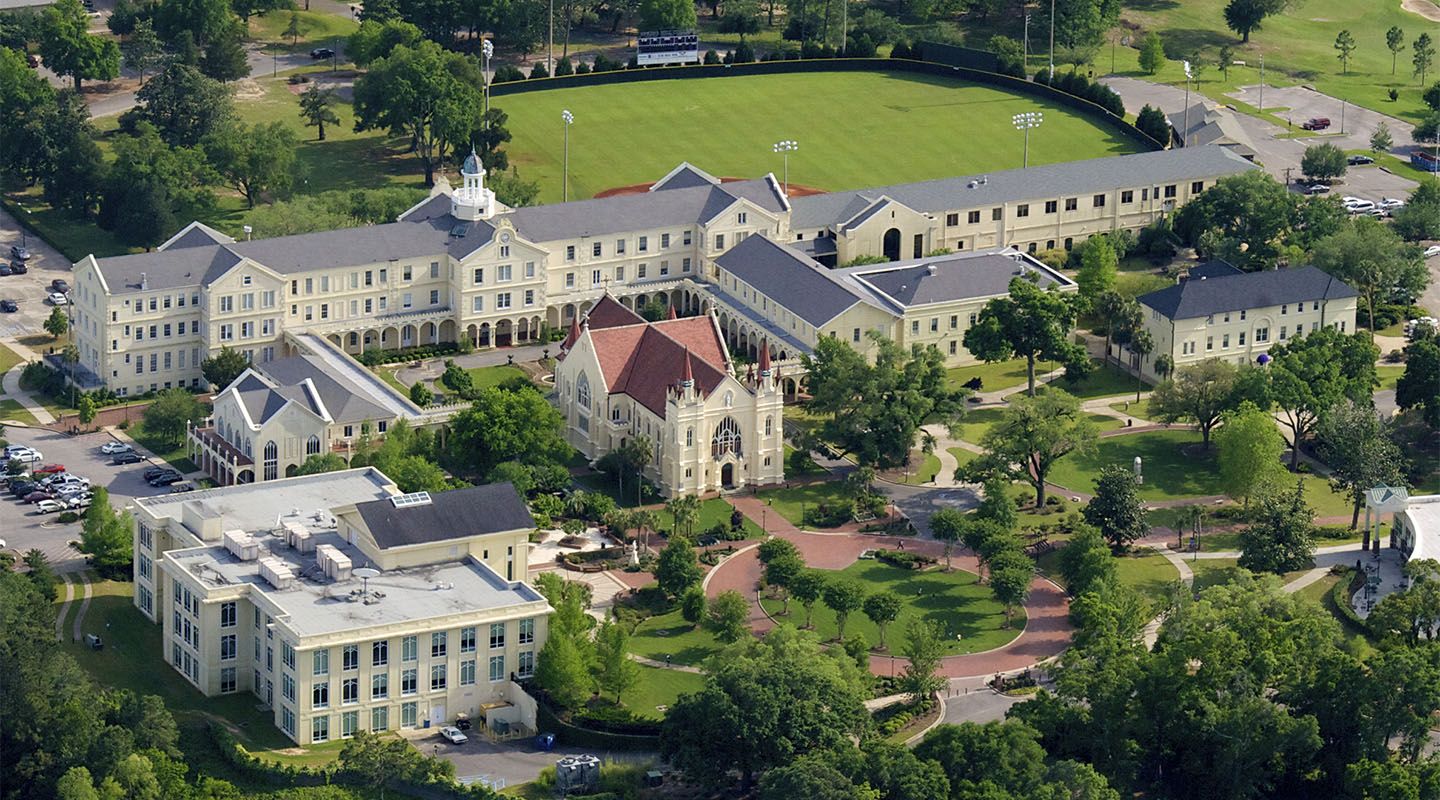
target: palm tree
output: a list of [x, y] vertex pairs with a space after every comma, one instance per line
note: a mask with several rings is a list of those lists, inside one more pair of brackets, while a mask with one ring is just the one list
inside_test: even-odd
[[638, 533], [641, 539], [642, 546], [648, 550], [649, 534], [658, 527], [658, 518], [654, 511], [646, 509], [640, 509], [631, 512], [631, 522], [633, 527]]
[[681, 534], [682, 528], [685, 536], [693, 536], [694, 525], [698, 521], [700, 502], [698, 496], [684, 495], [668, 500], [665, 509], [671, 513], [674, 521], [674, 530], [676, 534]]

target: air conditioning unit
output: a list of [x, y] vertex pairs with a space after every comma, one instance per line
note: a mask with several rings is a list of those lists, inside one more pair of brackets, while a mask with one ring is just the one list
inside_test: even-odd
[[274, 557], [268, 557], [259, 561], [261, 576], [276, 589], [281, 590], [290, 588], [294, 581], [294, 573], [286, 562]]
[[232, 530], [224, 533], [222, 538], [226, 549], [237, 558], [243, 561], [252, 561], [258, 559], [259, 549], [259, 543], [251, 536], [243, 530]]

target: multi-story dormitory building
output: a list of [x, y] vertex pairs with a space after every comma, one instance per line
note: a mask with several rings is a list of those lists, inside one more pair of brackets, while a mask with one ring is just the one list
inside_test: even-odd
[[[822, 265], [835, 266], [865, 255], [911, 260], [945, 248], [959, 252], [1013, 247], [1024, 252], [1070, 246], [1098, 232], [1144, 227], [1221, 179], [1256, 167], [1222, 147], [1194, 147], [790, 199], [774, 176], [726, 183], [684, 163], [644, 193], [510, 210], [496, 201], [476, 160], [466, 160], [458, 190], [442, 183], [433, 195], [390, 224], [239, 242], [195, 223], [151, 253], [99, 259], [89, 256], [75, 265], [74, 315], [81, 381], [127, 394], [201, 382], [200, 362], [226, 344], [262, 363], [291, 354], [295, 336], [322, 336], [349, 353], [463, 339], [480, 346], [530, 340], [544, 327], [565, 327], [607, 292], [632, 307], [658, 297], [688, 314], [724, 305], [712, 297], [717, 258], [755, 234], [793, 245]], [[747, 328], [756, 340], [764, 332], [759, 324]]]
[[342, 739], [362, 730], [379, 731], [439, 726], [464, 714], [493, 728], [534, 729], [534, 706], [513, 681], [531, 676], [546, 636], [549, 605], [527, 582], [528, 535], [535, 527], [521, 497], [508, 482], [434, 494], [400, 494], [388, 477], [372, 467], [134, 500], [135, 606], [163, 629], [164, 659], [207, 697], [248, 692], [273, 713], [274, 724], [300, 745]]

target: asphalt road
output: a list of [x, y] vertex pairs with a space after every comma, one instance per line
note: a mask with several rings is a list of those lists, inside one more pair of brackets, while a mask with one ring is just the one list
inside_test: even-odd
[[[108, 433], [95, 433], [72, 437], [39, 428], [7, 428], [3, 434], [9, 443], [30, 445], [43, 454], [42, 464], [62, 464], [69, 471], [89, 479], [93, 487], [104, 487], [110, 492], [112, 505], [121, 509], [132, 498], [168, 493], [168, 488], [152, 488], [142, 478], [145, 468], [163, 464], [159, 459], [121, 466], [112, 464], [109, 457], [99, 453], [99, 446], [116, 439]], [[80, 536], [80, 523], [60, 524], [56, 514], [38, 515], [33, 507], [4, 492], [0, 497], [0, 537], [5, 540], [7, 549], [21, 555], [35, 547], [47, 555], [53, 567], [59, 571], [77, 571], [85, 568], [84, 557], [68, 544]]]

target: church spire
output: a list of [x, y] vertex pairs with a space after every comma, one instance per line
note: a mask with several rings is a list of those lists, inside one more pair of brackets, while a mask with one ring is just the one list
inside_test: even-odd
[[673, 304], [668, 307], [667, 320], [672, 320], [677, 319], [677, 313]]
[[768, 378], [771, 373], [771, 363], [768, 340], [762, 340], [760, 349], [759, 362], [760, 375]]
[[683, 369], [681, 383], [684, 388], [688, 389], [693, 387], [694, 383], [693, 372], [691, 362], [691, 355], [688, 347], [684, 350], [683, 363]]
[[561, 349], [568, 351], [580, 337], [579, 315], [573, 317], [569, 331], [566, 338], [562, 344]]

